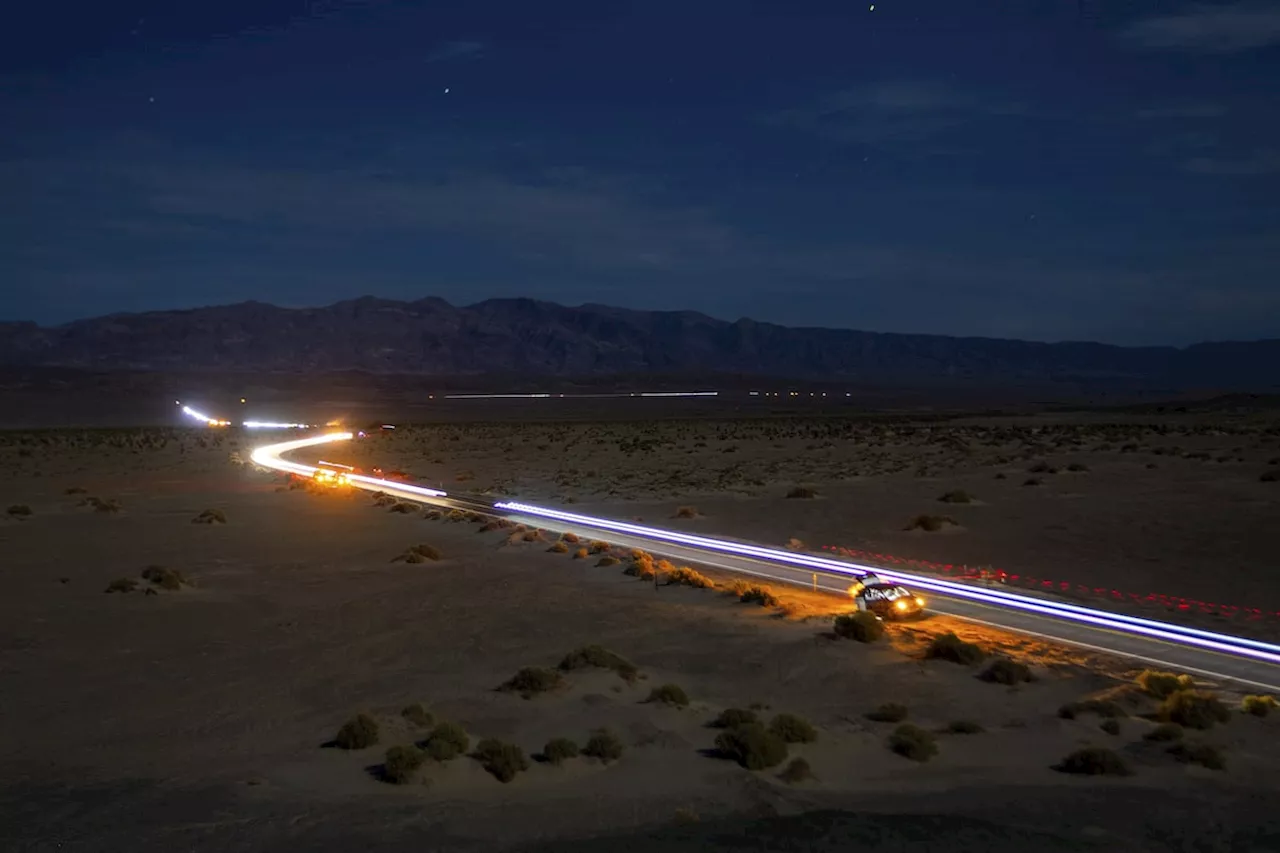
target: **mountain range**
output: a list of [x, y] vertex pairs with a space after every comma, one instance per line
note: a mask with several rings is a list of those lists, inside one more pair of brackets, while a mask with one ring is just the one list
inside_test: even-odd
[[1263, 390], [1280, 387], [1280, 340], [1203, 343], [1185, 347], [1127, 347], [1085, 342], [1045, 343], [1003, 339], [883, 333], [825, 328], [792, 328], [743, 318], [732, 323], [694, 312], [639, 311], [593, 304], [571, 307], [529, 299], [491, 299], [460, 308], [434, 297], [408, 302], [365, 297], [316, 308], [284, 308], [257, 302], [183, 310], [108, 315], [46, 328], [30, 322], [0, 323], [0, 365], [143, 371], [249, 371], [298, 374], [343, 371], [459, 377], [498, 374], [538, 377], [599, 377], [615, 374], [730, 375], [881, 384], [894, 382], [1062, 383], [1177, 389], [1198, 388]]

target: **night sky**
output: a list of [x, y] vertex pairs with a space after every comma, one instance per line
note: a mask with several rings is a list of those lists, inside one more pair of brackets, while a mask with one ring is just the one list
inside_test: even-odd
[[372, 0], [44, 0], [7, 10], [0, 52], [0, 318], [54, 323], [105, 313], [259, 300], [304, 307], [370, 294], [403, 300], [436, 295], [461, 305], [500, 295], [706, 312], [713, 316], [873, 330], [1145, 344], [1280, 336], [1280, 4], [1119, 0], [890, 0], [874, 4], [820, 0], [467, 0], [461, 3]]

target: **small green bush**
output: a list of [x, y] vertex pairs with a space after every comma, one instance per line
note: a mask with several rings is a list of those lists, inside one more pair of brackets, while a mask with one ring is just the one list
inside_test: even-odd
[[882, 621], [873, 614], [867, 611], [855, 611], [855, 612], [838, 615], [833, 622], [833, 631], [837, 636], [865, 643], [875, 642], [885, 635], [886, 629]]
[[491, 738], [479, 742], [473, 756], [485, 770], [495, 777], [499, 782], [508, 783], [513, 780], [518, 773], [528, 770], [529, 766], [523, 751], [519, 746]]
[[547, 742], [542, 751], [542, 756], [544, 760], [553, 765], [559, 766], [564, 761], [578, 756], [580, 752], [578, 745], [572, 740], [565, 738], [555, 738]]
[[755, 771], [766, 769], [778, 765], [788, 757], [788, 746], [785, 740], [757, 723], [744, 725], [724, 731], [716, 737], [715, 745], [720, 754], [735, 761], [747, 769]]
[[1136, 684], [1147, 694], [1158, 699], [1165, 699], [1176, 691], [1189, 689], [1194, 686], [1193, 680], [1190, 676], [1147, 669], [1141, 672], [1135, 679]]
[[891, 723], [899, 723], [908, 718], [908, 709], [905, 705], [898, 703], [886, 703], [865, 714], [867, 719], [878, 722]]
[[782, 781], [788, 784], [796, 784], [814, 778], [810, 765], [804, 758], [797, 757], [792, 760], [777, 777]]
[[1063, 773], [1082, 775], [1129, 776], [1132, 772], [1122, 758], [1110, 749], [1098, 747], [1088, 747], [1073, 751], [1052, 768]]
[[1229, 722], [1231, 714], [1227, 707], [1211, 692], [1195, 690], [1180, 690], [1169, 695], [1161, 704], [1156, 714], [1161, 721], [1177, 723], [1185, 728], [1204, 730], [1211, 729], [1215, 724]]
[[386, 780], [394, 784], [405, 784], [411, 781], [413, 776], [425, 761], [426, 755], [418, 747], [401, 745], [392, 747], [385, 752], [383, 775]]
[[986, 653], [977, 645], [963, 641], [953, 631], [933, 637], [925, 652], [925, 658], [930, 659], [940, 659], [964, 665], [974, 665], [980, 662], [986, 657]]
[[522, 698], [529, 699], [536, 695], [552, 691], [561, 687], [564, 683], [562, 676], [556, 671], [538, 667], [526, 667], [521, 669], [510, 679], [499, 687], [500, 691], [518, 693]]
[[463, 728], [455, 723], [447, 722], [438, 722], [429, 734], [423, 745], [428, 756], [439, 762], [446, 762], [466, 753], [470, 743], [469, 737]]
[[623, 753], [623, 745], [618, 737], [606, 729], [601, 729], [593, 733], [581, 751], [584, 756], [595, 758], [606, 764], [620, 759]]
[[757, 714], [753, 710], [736, 708], [729, 708], [722, 711], [711, 724], [713, 727], [727, 729], [743, 725], [757, 723], [759, 722]]
[[769, 731], [789, 744], [811, 743], [817, 740], [818, 734], [816, 729], [806, 720], [796, 715], [788, 713], [778, 713], [769, 724]]
[[751, 585], [741, 592], [739, 596], [740, 603], [753, 603], [765, 607], [775, 607], [779, 605], [779, 600], [773, 593], [766, 589], [757, 585]]
[[685, 691], [676, 684], [667, 684], [653, 688], [645, 702], [659, 703], [679, 708], [688, 707], [689, 699]]
[[1027, 665], [1004, 657], [997, 657], [989, 665], [979, 673], [978, 678], [986, 682], [1007, 685], [1014, 685], [1034, 681], [1034, 676]]
[[889, 738], [889, 747], [895, 753], [911, 760], [919, 762], [924, 762], [935, 756], [938, 751], [936, 740], [931, 733], [908, 722], [898, 726]]
[[1242, 700], [1241, 708], [1243, 712], [1254, 716], [1265, 717], [1280, 705], [1274, 697], [1269, 695], [1245, 695]]
[[379, 724], [373, 717], [366, 713], [360, 713], [343, 724], [334, 739], [334, 744], [339, 748], [346, 750], [358, 750], [367, 748], [377, 744], [379, 737]]
[[427, 728], [433, 725], [434, 721], [434, 716], [419, 702], [414, 702], [404, 707], [401, 712], [401, 716], [407, 721], [413, 725], [422, 728]]
[[975, 722], [967, 720], [957, 720], [948, 724], [944, 731], [950, 734], [980, 734], [985, 732], [984, 727]]
[[1167, 752], [1175, 758], [1179, 763], [1196, 764], [1212, 770], [1225, 770], [1225, 760], [1220, 751], [1211, 745], [1202, 743], [1176, 743], [1168, 747]]

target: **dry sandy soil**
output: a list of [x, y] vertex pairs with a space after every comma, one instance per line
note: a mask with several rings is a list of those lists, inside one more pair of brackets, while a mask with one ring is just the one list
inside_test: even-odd
[[[1231, 722], [1185, 738], [1216, 747], [1227, 760], [1224, 771], [1179, 762], [1145, 737], [1156, 701], [1136, 694], [1125, 666], [933, 619], [897, 629], [880, 644], [831, 639], [829, 614], [844, 604], [778, 589], [792, 605], [790, 619], [717, 591], [652, 585], [501, 531], [376, 507], [367, 495], [297, 491], [229, 459], [239, 448], [190, 432], [5, 435], [0, 453], [0, 506], [29, 505], [32, 514], [0, 520], [0, 780], [0, 847], [17, 850], [344, 850], [414, 844], [428, 849], [665, 850], [785, 849], [1059, 850], [1276, 849], [1280, 835], [1271, 813], [1280, 786], [1278, 720], [1244, 715], [1230, 694]], [[1276, 581], [1262, 572], [1280, 484], [1258, 480], [1280, 449], [1268, 424], [1228, 425], [1226, 434], [1155, 434], [1137, 427], [1064, 426], [1028, 435], [1021, 426], [963, 425], [929, 433], [838, 424], [454, 425], [408, 431], [346, 452], [358, 465], [378, 461], [454, 485], [505, 487], [529, 497], [572, 497], [591, 509], [767, 541], [837, 542], [921, 557], [1036, 566], [1038, 571], [1194, 595], [1212, 591], [1227, 553], [1242, 601], [1275, 597]], [[625, 748], [609, 765], [578, 757], [557, 768], [537, 762], [503, 785], [468, 757], [425, 766], [408, 786], [379, 780], [384, 748], [424, 739], [398, 712], [414, 701], [471, 733], [514, 743], [530, 756], [557, 735], [583, 743], [598, 726], [614, 731]], [[816, 777], [794, 785], [712, 755], [719, 711], [756, 704], [765, 720], [782, 711], [802, 715], [818, 729], [817, 742], [791, 746]], [[528, 699], [494, 689], [523, 666], [553, 667], [568, 651], [596, 642], [631, 660], [643, 675], [631, 684], [608, 671], [571, 671], [560, 689]], [[984, 683], [975, 668], [921, 658], [930, 637], [948, 629], [1031, 665], [1038, 680], [1014, 688]], [[910, 721], [933, 732], [961, 719], [981, 724], [983, 734], [937, 734], [938, 755], [920, 764], [887, 748], [894, 726], [864, 716], [887, 701], [907, 705]], [[1127, 778], [1075, 777], [1051, 767], [1081, 746], [1111, 747], [1134, 772]], [[1062, 720], [1061, 705], [1116, 688], [1130, 713], [1110, 735], [1092, 714]], [[381, 721], [379, 745], [359, 751], [324, 747], [345, 720], [363, 709]], [[103, 592], [154, 563], [179, 569], [190, 582], [175, 590]], [[930, 511], [957, 517], [960, 530], [936, 535], [900, 531], [907, 518]], [[680, 684], [692, 701], [682, 710], [644, 701], [655, 685]], [[1029, 465], [1087, 464], [1088, 472], [1044, 474], [1045, 486], [1022, 486]], [[419, 542], [435, 546], [442, 558], [409, 565], [391, 559]], [[976, 493], [980, 505], [941, 505], [935, 498], [954, 487]], [[696, 504], [705, 517], [667, 522], [679, 504]], [[783, 498], [795, 483], [818, 489], [814, 500]], [[220, 509], [227, 523], [191, 524], [204, 509]], [[85, 496], [118, 502], [119, 511], [95, 511]]]

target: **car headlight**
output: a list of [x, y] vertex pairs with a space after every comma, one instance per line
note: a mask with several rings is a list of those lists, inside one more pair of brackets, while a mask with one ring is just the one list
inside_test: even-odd
[[901, 610], [905, 610], [907, 606], [906, 602], [902, 600], [898, 600], [895, 605], [896, 609]]
[[916, 596], [915, 599], [917, 606], [921, 607], [925, 607], [925, 598], [918, 596]]

